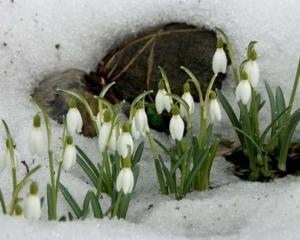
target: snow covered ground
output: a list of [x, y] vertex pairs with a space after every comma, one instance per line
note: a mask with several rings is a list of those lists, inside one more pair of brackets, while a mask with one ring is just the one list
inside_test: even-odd
[[[44, 75], [74, 67], [90, 71], [106, 53], [113, 43], [120, 41], [128, 34], [134, 33], [145, 26], [174, 21], [184, 21], [201, 26], [218, 26], [224, 29], [232, 39], [239, 61], [245, 56], [245, 49], [249, 41], [258, 40], [257, 48], [262, 80], [268, 80], [273, 86], [281, 85], [286, 95], [290, 93], [300, 52], [300, 2], [296, 0], [251, 0], [244, 1], [234, 0], [141, 0], [110, 0], [46, 0], [42, 1], [34, 0], [0, 0], [0, 117], [8, 122], [23, 160], [33, 163], [26, 146], [31, 124], [31, 118], [35, 112], [29, 101], [30, 91]], [[92, 219], [81, 222], [55, 223], [46, 221], [46, 208], [43, 209], [43, 221], [33, 223], [0, 215], [0, 239], [122, 239], [284, 239], [296, 239], [300, 237], [299, 223], [300, 213], [300, 179], [296, 177], [289, 177], [270, 183], [251, 183], [242, 181], [231, 175], [232, 166], [221, 158], [217, 158], [213, 167], [211, 181], [212, 189], [205, 192], [189, 194], [185, 200], [177, 201], [169, 196], [161, 196], [158, 191], [153, 162], [151, 161], [147, 145], [141, 164], [141, 174], [134, 199], [131, 203], [127, 221], [105, 220], [97, 221]], [[81, 200], [88, 187], [78, 166], [70, 172], [62, 174], [62, 182]], [[79, 136], [75, 140], [96, 162], [98, 153], [96, 141]], [[44, 165], [35, 177], [41, 182], [41, 194], [45, 194], [45, 185], [48, 180], [48, 171], [46, 159], [35, 159], [35, 163]], [[11, 184], [8, 171], [0, 175], [0, 186], [8, 199]], [[57, 154], [59, 150], [59, 139], [62, 127], [53, 122]], [[65, 214], [68, 209], [64, 201], [60, 198], [59, 207], [61, 214]], [[231, 92], [231, 82], [230, 77], [224, 87], [229, 96]], [[0, 152], [4, 149], [3, 137], [0, 137]], [[164, 141], [168, 141], [167, 135], [158, 136]], [[20, 164], [19, 174], [24, 174], [24, 168]], [[295, 104], [300, 105], [299, 93]], [[55, 47], [56, 43], [60, 45], [59, 51]], [[263, 90], [263, 82], [258, 86]], [[263, 118], [268, 118], [266, 113]]]

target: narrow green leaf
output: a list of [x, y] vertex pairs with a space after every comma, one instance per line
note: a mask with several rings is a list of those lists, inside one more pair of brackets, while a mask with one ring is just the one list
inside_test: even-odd
[[141, 143], [140, 143], [133, 156], [132, 161], [132, 166], [134, 166], [138, 163], [139, 163], [143, 152], [144, 146], [144, 142], [143, 142]]
[[90, 200], [94, 215], [95, 218], [102, 218], [104, 217], [103, 214], [101, 206], [97, 197], [94, 192], [91, 191], [89, 192], [90, 196]]
[[0, 200], [3, 214], [6, 214], [6, 206], [3, 195], [2, 191], [0, 189]]
[[97, 186], [98, 180], [97, 180], [98, 178], [94, 173], [93, 171], [88, 165], [84, 159], [83, 159], [81, 154], [77, 154], [76, 160], [79, 165], [85, 173], [86, 175], [91, 181], [96, 188]]
[[97, 177], [99, 174], [99, 172], [97, 168], [94, 164], [84, 152], [80, 147], [76, 145], [76, 148], [78, 155], [79, 153], [82, 158]]
[[160, 189], [163, 194], [167, 194], [167, 192], [165, 180], [162, 170], [160, 162], [158, 159], [153, 160], [155, 161], [155, 166], [156, 172], [160, 187]]
[[59, 188], [65, 199], [71, 208], [78, 219], [80, 219], [82, 216], [82, 212], [79, 206], [76, 202], [75, 200], [63, 184], [60, 183], [59, 186]]
[[47, 199], [48, 215], [48, 220], [54, 219], [53, 218], [53, 212], [54, 212], [52, 200], [52, 189], [50, 185], [51, 184], [47, 184]]

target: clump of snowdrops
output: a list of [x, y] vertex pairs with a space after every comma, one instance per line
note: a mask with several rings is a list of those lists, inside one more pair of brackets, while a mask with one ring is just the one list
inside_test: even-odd
[[247, 51], [247, 58], [238, 66], [235, 60], [232, 46], [226, 34], [222, 30], [217, 29], [221, 39], [226, 43], [228, 50], [228, 54], [232, 63], [231, 67], [235, 82], [235, 94], [236, 102], [239, 108], [239, 114], [235, 113], [234, 109], [222, 92], [218, 91], [218, 97], [231, 122], [232, 126], [236, 132], [244, 155], [249, 160], [249, 167], [242, 170], [244, 175], [247, 175], [248, 179], [252, 181], [273, 179], [279, 173], [283, 173], [287, 171], [288, 152], [293, 144], [293, 137], [297, 126], [300, 120], [300, 109], [293, 109], [300, 76], [300, 59], [299, 61], [296, 75], [291, 94], [288, 102], [285, 98], [281, 88], [276, 86], [275, 95], [272, 90], [272, 86], [265, 80], [265, 88], [268, 95], [271, 119], [270, 123], [262, 130], [259, 115], [265, 104], [257, 88], [260, 78], [260, 70], [257, 61], [257, 53], [255, 49], [256, 42], [250, 42]]

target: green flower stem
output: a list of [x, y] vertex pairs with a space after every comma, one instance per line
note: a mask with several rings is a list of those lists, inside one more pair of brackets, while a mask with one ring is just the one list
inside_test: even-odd
[[291, 96], [289, 102], [289, 106], [290, 108], [288, 110], [288, 116], [292, 115], [291, 114], [293, 104], [295, 99], [297, 88], [299, 84], [300, 78], [300, 57], [298, 63], [297, 71], [293, 87]]
[[51, 196], [52, 198], [52, 202], [54, 206], [51, 208], [55, 211], [52, 212], [52, 216], [49, 216], [49, 219], [52, 220], [56, 220], [57, 216], [57, 212], [56, 201], [57, 198], [56, 193], [56, 188], [54, 166], [54, 155], [52, 137], [51, 124], [50, 122], [47, 114], [41, 105], [34, 99], [32, 99], [32, 101], [41, 113], [43, 117], [45, 124], [47, 132], [47, 136], [48, 154], [49, 167], [50, 175], [51, 186], [52, 192]]
[[116, 217], [116, 215], [119, 219], [118, 212], [121, 201], [123, 193], [122, 192], [118, 192], [117, 197], [117, 199], [113, 208], [112, 214], [112, 218]]
[[[184, 159], [181, 166], [181, 176], [179, 188], [179, 192], [178, 199], [180, 199], [184, 197], [186, 193], [184, 191], [184, 185], [186, 180], [187, 170], [187, 160], [189, 159], [185, 158]], [[179, 141], [179, 143], [181, 147], [184, 152], [186, 151], [185, 147], [182, 141]]]

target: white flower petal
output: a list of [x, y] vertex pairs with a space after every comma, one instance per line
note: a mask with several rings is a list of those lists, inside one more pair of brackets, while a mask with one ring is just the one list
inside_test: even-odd
[[120, 172], [117, 178], [116, 187], [118, 192], [121, 192], [119, 191], [123, 190], [124, 194], [127, 194], [132, 192], [134, 184], [134, 177], [131, 169], [129, 168], [123, 168]]
[[158, 114], [160, 114], [162, 113], [164, 109], [168, 112], [170, 112], [171, 108], [171, 105], [170, 98], [167, 94], [166, 90], [162, 89], [159, 89], [157, 93], [155, 99], [156, 111], [157, 109]]
[[110, 131], [110, 130], [112, 126], [110, 122], [104, 122], [99, 132], [99, 137], [98, 141], [101, 153], [102, 152], [105, 150], [105, 149], [108, 143], [107, 143]]
[[120, 155], [125, 159], [128, 154], [128, 145], [130, 148], [131, 154], [133, 153], [134, 145], [133, 140], [131, 134], [127, 132], [122, 132], [124, 133], [121, 133], [118, 139], [117, 146], [117, 150]]
[[173, 115], [170, 121], [169, 128], [172, 139], [176, 139], [180, 141], [182, 139], [184, 132], [184, 123], [182, 119], [179, 115]]
[[[194, 104], [194, 100], [191, 94], [189, 93], [191, 92], [186, 92], [182, 95], [183, 101], [184, 99], [187, 103], [189, 107], [189, 113], [192, 114], [194, 113], [194, 108], [195, 110]], [[180, 115], [183, 117], [187, 117], [186, 111], [183, 105], [181, 103], [180, 106]]]
[[42, 156], [45, 151], [45, 138], [43, 133], [41, 127], [33, 127], [33, 128], [30, 135], [29, 140], [29, 149], [31, 154], [33, 155], [37, 154], [36, 155]]
[[68, 130], [68, 132], [72, 135], [76, 133], [80, 133], [82, 129], [82, 126], [83, 124], [81, 115], [78, 109], [76, 108], [70, 108], [67, 114], [66, 118]]
[[72, 144], [67, 144], [64, 154], [63, 163], [63, 168], [68, 171], [75, 163], [76, 161], [76, 149], [74, 145]]
[[250, 60], [246, 62], [244, 66], [244, 69], [247, 73], [248, 74], [248, 78], [253, 88], [255, 88], [257, 85], [259, 81], [260, 74], [259, 69], [259, 67], [256, 61]]
[[131, 133], [134, 138], [134, 139], [138, 140], [140, 138], [141, 134], [139, 131], [137, 131], [135, 124], [135, 116], [132, 121], [131, 129]]
[[215, 99], [211, 99], [209, 103], [209, 115], [210, 119], [212, 122], [217, 121], [221, 121], [221, 111], [218, 101]]
[[251, 97], [251, 88], [250, 84], [248, 80], [241, 80], [236, 89], [236, 101], [239, 102], [241, 100], [244, 105], [245, 105], [250, 101]]
[[220, 72], [222, 73], [226, 73], [227, 64], [227, 60], [225, 52], [223, 48], [217, 48], [215, 52], [213, 57], [212, 64], [213, 72], [216, 74]]
[[26, 197], [24, 205], [24, 214], [25, 218], [30, 219], [28, 220], [34, 221], [39, 219], [41, 215], [41, 205], [40, 200], [38, 196], [39, 195], [34, 195], [30, 194]]

